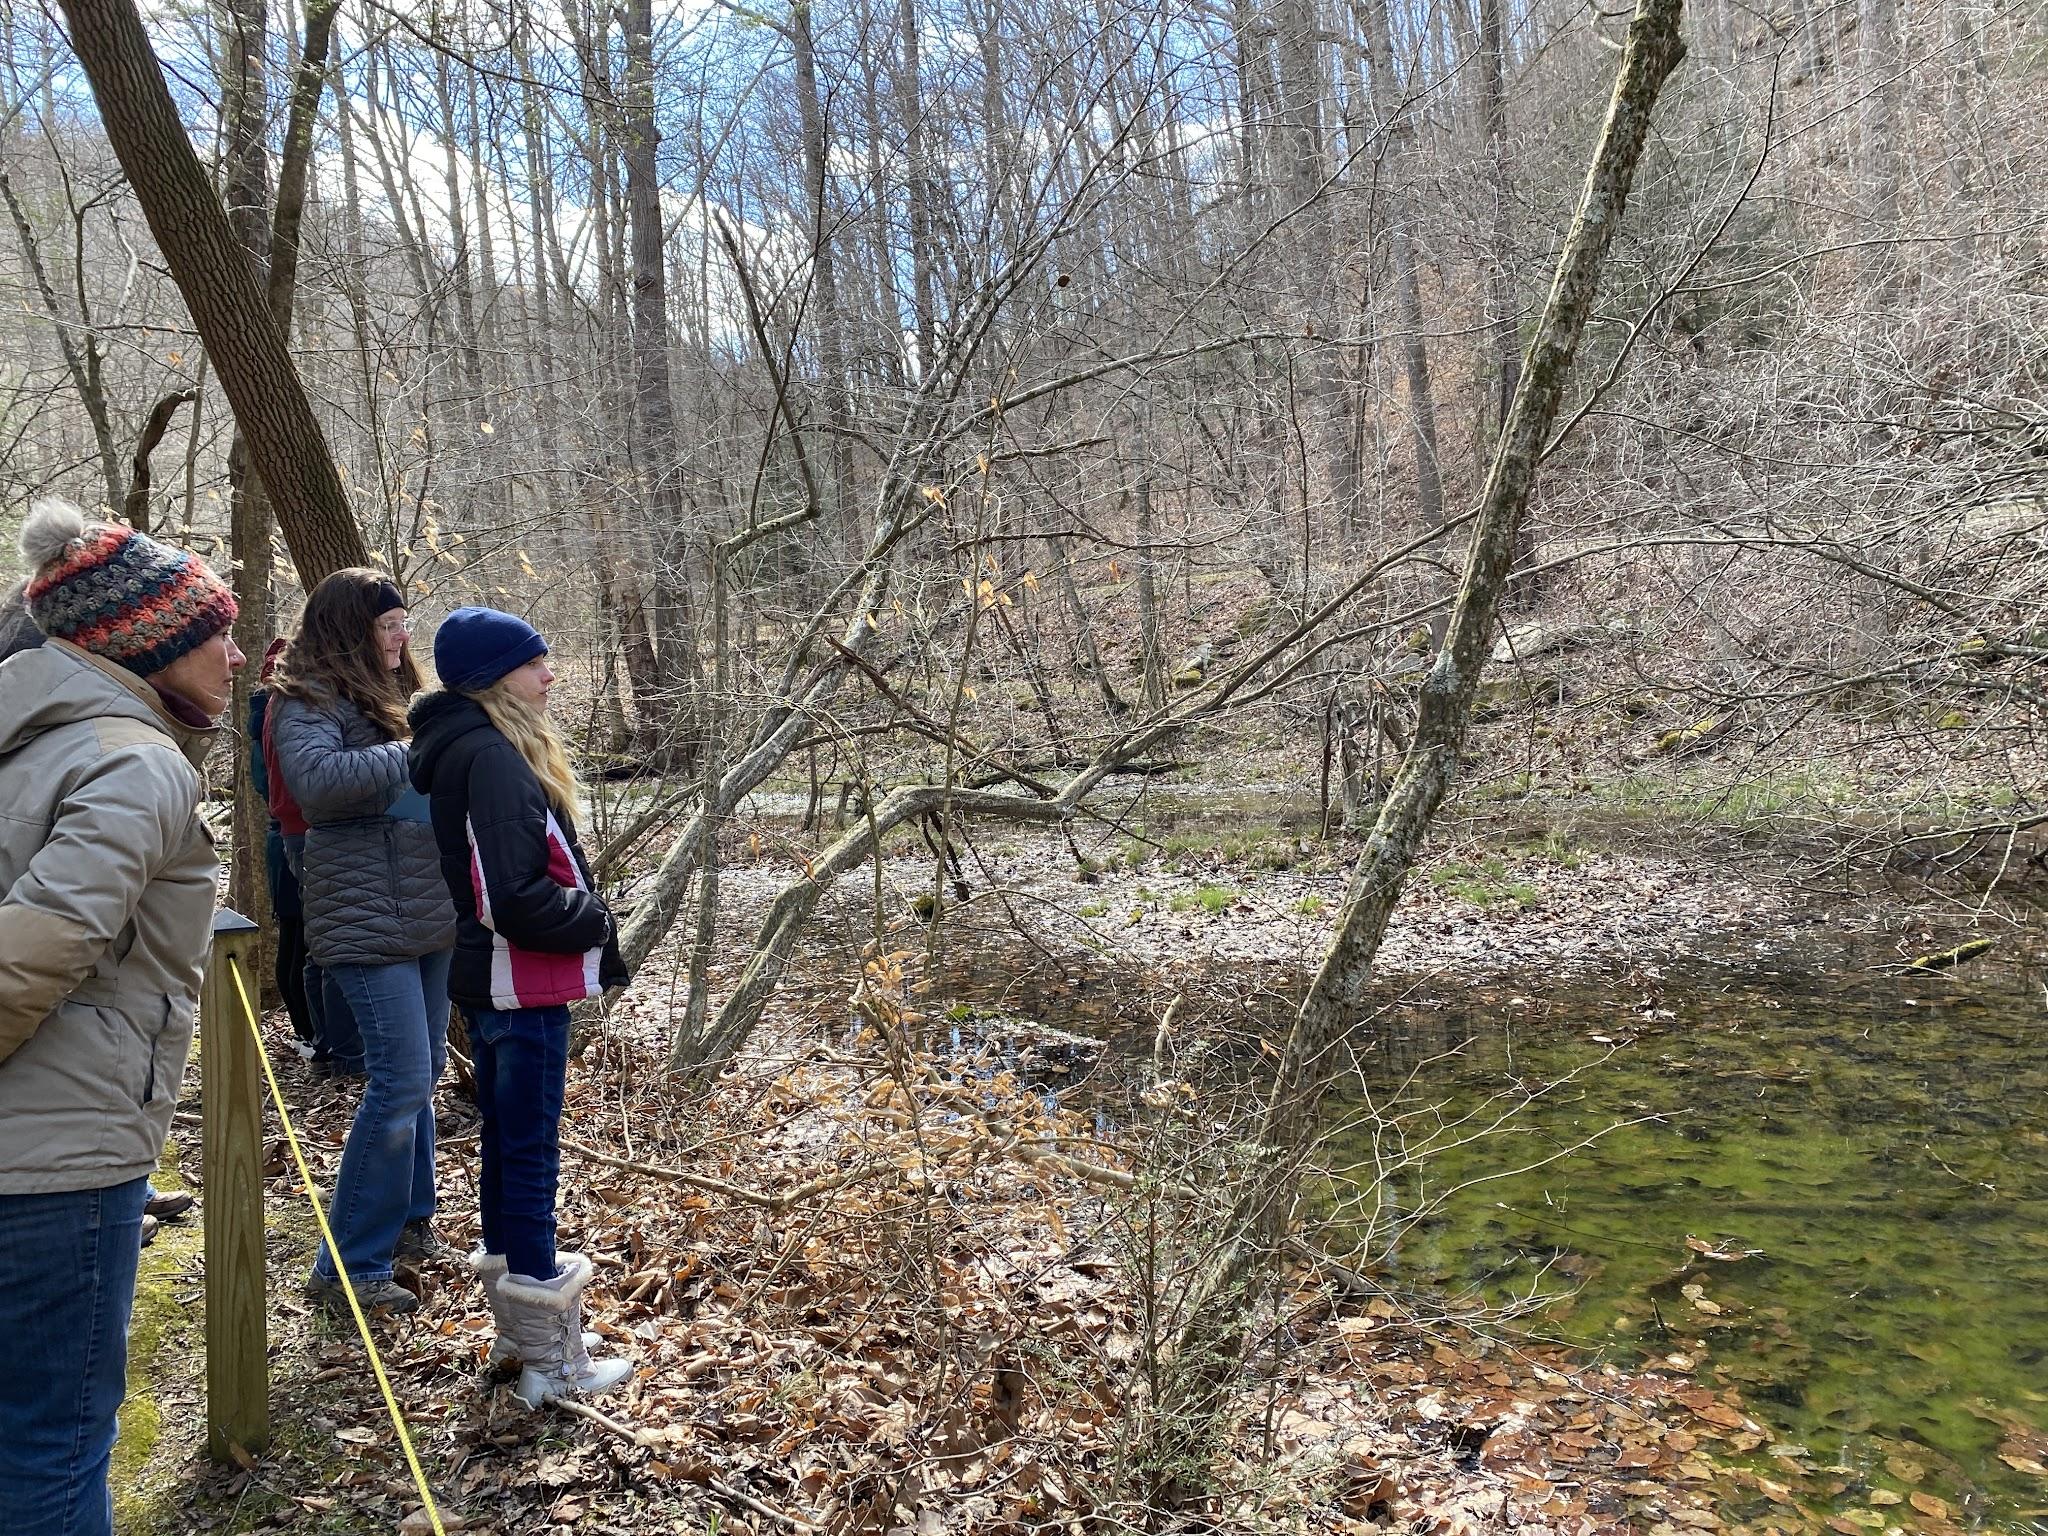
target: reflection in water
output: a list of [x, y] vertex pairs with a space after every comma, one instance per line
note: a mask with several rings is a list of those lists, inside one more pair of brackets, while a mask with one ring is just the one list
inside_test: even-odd
[[[1401, 1191], [1416, 1222], [1389, 1256], [1415, 1279], [1497, 1300], [1532, 1292], [1556, 1297], [1550, 1319], [1587, 1346], [1631, 1358], [1676, 1352], [1698, 1360], [1703, 1379], [1741, 1387], [1754, 1412], [1783, 1436], [1863, 1466], [1909, 1451], [1946, 1483], [2009, 1513], [2041, 1499], [1999, 1456], [2041, 1459], [2048, 1324], [2048, 1071], [2038, 990], [2011, 971], [1904, 980], [1836, 955], [1831, 965], [1737, 974], [1708, 967], [1662, 978], [1654, 1008], [1618, 1008], [1612, 988], [1548, 993], [1540, 1021], [1519, 1025], [1504, 993], [1466, 1001], [1473, 1041], [1379, 1111], [1457, 1117], [1510, 1096], [1533, 1095], [1500, 1136], [1450, 1148], [1405, 1171]], [[1500, 1178], [1501, 1174], [1590, 1140], [1567, 1159]]]
[[[1533, 1293], [1554, 1298], [1545, 1321], [1595, 1351], [1630, 1359], [1676, 1354], [1696, 1361], [1700, 1379], [1740, 1388], [1752, 1412], [1783, 1438], [1865, 1470], [1904, 1457], [1992, 1521], [2048, 1502], [2048, 1490], [1999, 1458], [2048, 1462], [2048, 1023], [2036, 984], [2009, 968], [1905, 979], [1879, 969], [1885, 957], [1840, 953], [1584, 982], [1535, 977], [1470, 992], [1421, 983], [1362, 1022], [1353, 1094], [1332, 1107], [1331, 1171], [1352, 1181], [1338, 1218], [1371, 1222], [1377, 1261], [1410, 1281], [1500, 1302]], [[1214, 968], [1162, 978], [1102, 960], [1046, 956], [1012, 942], [953, 946], [929, 977], [935, 1012], [961, 1003], [1100, 1036], [1109, 1048], [1087, 1091], [1113, 1103], [1172, 997], [1179, 1040], [1216, 1043], [1209, 1066], [1239, 1080], [1261, 1060], [1256, 1037], [1283, 1032], [1306, 976]], [[1389, 1167], [1388, 1146], [1438, 1144], [1430, 1156]], [[1496, 1133], [1470, 1137], [1510, 1103], [1518, 1108]]]

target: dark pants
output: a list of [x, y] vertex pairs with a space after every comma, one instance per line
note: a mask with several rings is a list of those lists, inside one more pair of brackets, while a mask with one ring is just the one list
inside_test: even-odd
[[[294, 922], [299, 959], [299, 988], [313, 1032], [300, 1036], [314, 1045], [314, 1061], [358, 1074], [365, 1070], [365, 1049], [357, 1020], [347, 997], [324, 968], [313, 961], [305, 946], [302, 922]], [[294, 912], [300, 911], [297, 873], [302, 863], [304, 834], [280, 835], [285, 878], [289, 883]], [[280, 915], [279, 977], [282, 990], [285, 971], [284, 921]]]
[[559, 1124], [563, 1105], [570, 1024], [569, 1009], [557, 1007], [504, 1011], [465, 1008], [475, 1071], [477, 1105], [481, 1114], [479, 1197], [483, 1247], [487, 1253], [503, 1253], [509, 1273], [547, 1280], [555, 1276], [555, 1212], [559, 1173]]
[[299, 885], [285, 858], [282, 835], [273, 822], [266, 839], [266, 873], [276, 930], [275, 979], [297, 1038], [312, 1045], [320, 1039], [318, 1017], [308, 998], [306, 972], [307, 960]]
[[365, 1072], [365, 1047], [358, 1020], [348, 996], [331, 971], [316, 964], [309, 957], [305, 963], [303, 976], [308, 1000], [316, 1022], [315, 1061], [330, 1062], [338, 1069], [353, 1073]]
[[0, 1194], [0, 1337], [7, 1351], [6, 1369], [0, 1372], [0, 1529], [12, 1536], [110, 1536], [112, 1509], [107, 1477], [125, 1385], [127, 1331], [134, 1299], [147, 1180], [140, 1178], [108, 1188], [55, 1194]]

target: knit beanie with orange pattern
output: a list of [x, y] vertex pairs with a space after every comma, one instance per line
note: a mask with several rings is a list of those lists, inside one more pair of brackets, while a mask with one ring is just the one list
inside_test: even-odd
[[20, 533], [20, 550], [33, 572], [25, 593], [29, 613], [43, 634], [75, 644], [145, 677], [162, 670], [232, 624], [239, 609], [230, 588], [198, 557], [123, 526], [89, 521], [75, 505], [46, 499], [31, 506]]

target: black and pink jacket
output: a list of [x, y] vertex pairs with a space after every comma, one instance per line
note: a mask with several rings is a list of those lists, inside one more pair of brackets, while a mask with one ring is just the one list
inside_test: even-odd
[[410, 775], [415, 788], [427, 795], [444, 878], [457, 908], [457, 941], [450, 974], [450, 996], [459, 1006], [506, 1011], [568, 1004], [625, 984], [629, 975], [618, 953], [613, 918], [595, 889], [575, 833], [556, 816], [530, 767], [472, 699], [438, 690], [417, 700], [411, 711]]

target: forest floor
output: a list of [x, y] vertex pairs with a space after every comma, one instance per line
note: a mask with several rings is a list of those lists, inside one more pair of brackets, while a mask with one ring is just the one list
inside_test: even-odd
[[[1170, 1175], [1214, 1160], [1213, 1111], [1190, 1086], [1123, 1083], [1115, 1132], [1084, 1094], [1055, 1091], [1073, 1066], [1056, 1028], [1039, 1044], [951, 1027], [975, 1009], [1101, 1035], [1163, 1016], [1245, 1017], [1248, 1048], [1319, 957], [1344, 886], [1343, 847], [1316, 839], [1299, 790], [1202, 792], [1062, 838], [977, 833], [962, 867], [974, 899], [946, 907], [937, 949], [913, 905], [932, 886], [933, 856], [909, 846], [842, 888], [749, 1048], [703, 1098], [681, 1094], [660, 1068], [685, 985], [666, 958], [652, 962], [570, 1074], [560, 1240], [597, 1264], [590, 1323], [638, 1373], [594, 1414], [528, 1413], [482, 1368], [491, 1333], [480, 1290], [460, 1265], [427, 1267], [417, 1316], [376, 1324], [377, 1341], [449, 1530], [633, 1532], [1531, 1531], [1861, 1530], [1960, 1530], [1941, 1498], [1887, 1494], [1774, 1441], [1735, 1393], [1702, 1382], [1683, 1343], [1630, 1369], [1577, 1356], [1509, 1319], [1465, 1313], [1307, 1254], [1262, 1299], [1260, 1355], [1206, 1439], [1170, 1410], [1169, 1327], [1207, 1250], [1209, 1206]], [[1425, 988], [1580, 970], [1613, 976], [1617, 1008], [1654, 1007], [1657, 970], [1694, 952], [1768, 951], [1845, 922], [1894, 934], [1901, 955], [1937, 947], [1956, 924], [1941, 908], [1665, 853], [1518, 813], [1449, 825], [1409, 890], [1380, 965], [1389, 1001]], [[262, 1456], [217, 1469], [204, 1460], [198, 1228], [171, 1227], [148, 1256], [117, 1484], [124, 1533], [429, 1530], [357, 1339], [299, 1298], [314, 1225], [281, 1139], [267, 1148], [273, 1444]], [[720, 956], [743, 955], [757, 916], [819, 838], [772, 814], [735, 837]], [[275, 1014], [265, 1032], [321, 1183], [331, 1176], [348, 1123], [350, 1090], [309, 1079]], [[441, 1092], [443, 1233], [460, 1246], [474, 1240], [475, 1112], [453, 1072]], [[1166, 1511], [1158, 1490], [1193, 1472], [1210, 1491]], [[1671, 1256], [1674, 1275], [1722, 1259], [1703, 1243]]]

